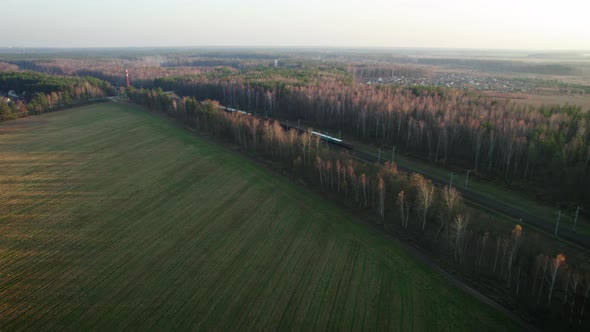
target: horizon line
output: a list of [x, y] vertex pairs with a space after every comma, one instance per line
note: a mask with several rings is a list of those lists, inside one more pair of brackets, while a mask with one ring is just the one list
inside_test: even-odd
[[360, 49], [385, 50], [394, 49], [417, 50], [456, 50], [479, 51], [541, 51], [554, 53], [573, 52], [578, 52], [585, 53], [590, 52], [590, 49], [555, 49], [533, 48], [496, 48], [474, 47], [445, 47], [423, 46], [350, 46], [342, 45], [338, 46], [334, 45], [176, 45], [172, 46], [158, 45], [142, 45], [138, 46], [0, 46], [0, 49], [26, 50], [27, 49], [50, 50], [70, 50], [93, 49], [140, 49], [144, 48], [163, 49], [185, 49], [198, 48], [213, 49], [218, 48], [265, 49]]

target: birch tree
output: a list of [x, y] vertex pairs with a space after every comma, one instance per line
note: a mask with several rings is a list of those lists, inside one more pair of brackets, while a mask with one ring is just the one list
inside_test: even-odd
[[323, 188], [323, 175], [322, 177], [323, 169], [323, 163], [322, 159], [318, 156], [317, 158], [316, 156], [316, 167], [318, 170], [319, 175], [320, 179], [320, 183]]
[[401, 218], [401, 220], [403, 228], [407, 228], [408, 224], [409, 214], [409, 209], [406, 196], [405, 191], [402, 190], [398, 195], [397, 202], [400, 208]]
[[522, 226], [517, 224], [513, 230], [512, 231], [512, 244], [508, 260], [507, 273], [508, 285], [510, 288], [510, 281], [511, 279], [513, 262], [518, 250], [520, 242], [522, 235]]
[[454, 256], [456, 260], [457, 258], [462, 265], [464, 261], [465, 237], [466, 229], [469, 222], [469, 218], [463, 214], [458, 214], [454, 219], [453, 226], [455, 230], [455, 245]]
[[360, 181], [363, 188], [363, 190], [365, 206], [366, 207], [368, 206], [367, 197], [366, 187], [367, 185], [367, 178], [365, 174], [363, 174], [365, 173], [361, 174]]
[[481, 264], [485, 250], [486, 244], [489, 238], [490, 233], [486, 231], [482, 237], [482, 245], [481, 250], [478, 261], [478, 265], [482, 265]]
[[566, 258], [564, 254], [558, 254], [551, 262], [549, 265], [549, 269], [548, 282], [549, 286], [548, 295], [548, 300], [547, 304], [550, 304], [554, 288], [559, 273], [562, 267], [566, 266]]
[[383, 178], [379, 175], [378, 182], [379, 202], [379, 213], [382, 218], [384, 218], [385, 198], [385, 184]]
[[[434, 200], [435, 187], [430, 180], [427, 180], [422, 176], [418, 174], [413, 174], [412, 177], [418, 191], [418, 201], [420, 208], [422, 212], [422, 230], [424, 231], [429, 210]], [[456, 204], [454, 201], [452, 204]]]

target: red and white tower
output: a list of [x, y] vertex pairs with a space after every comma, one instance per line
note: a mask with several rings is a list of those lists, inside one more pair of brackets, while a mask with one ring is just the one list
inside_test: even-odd
[[128, 89], [130, 87], [129, 74], [127, 68], [126, 71], [126, 85]]

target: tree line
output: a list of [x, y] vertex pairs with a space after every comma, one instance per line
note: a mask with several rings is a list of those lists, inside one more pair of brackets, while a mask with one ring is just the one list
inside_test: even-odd
[[21, 98], [7, 102], [0, 102], [0, 121], [24, 117], [31, 115], [37, 115], [73, 105], [79, 104], [90, 99], [100, 98], [114, 94], [114, 89], [110, 84], [97, 78], [89, 77], [84, 78], [55, 76], [32, 72], [4, 72], [0, 74], [0, 91], [6, 91], [13, 90], [21, 96]]
[[237, 75], [218, 79], [203, 77], [172, 77], [155, 80], [155, 86], [187, 96], [194, 96], [201, 99], [211, 98], [233, 107], [292, 120], [302, 119], [329, 130], [351, 135], [357, 139], [398, 150], [434, 163], [473, 170], [476, 175], [498, 181], [534, 192], [539, 198], [573, 207], [581, 204], [590, 205], [590, 133], [590, 114], [573, 105], [533, 107], [496, 99], [473, 92], [434, 87], [370, 86], [356, 83], [347, 76], [323, 74], [317, 77], [306, 77], [306, 81], [291, 77], [282, 80], [278, 77], [263, 79], [245, 79]]
[[348, 207], [353, 206], [359, 213], [370, 215], [375, 224], [387, 231], [403, 236], [484, 292], [496, 298], [502, 298], [510, 305], [533, 316], [537, 323], [588, 327], [590, 316], [586, 307], [590, 289], [590, 274], [581, 266], [585, 259], [583, 254], [571, 253], [572, 257], [566, 257], [558, 243], [548, 246], [548, 242], [533, 232], [529, 234], [520, 224], [511, 229], [496, 227], [501, 221], [465, 206], [459, 192], [453, 187], [437, 187], [419, 174], [407, 174], [397, 169], [395, 163], [380, 165], [360, 162], [347, 153], [332, 149], [310, 130], [301, 132], [283, 127], [279, 122], [250, 115], [223, 112], [217, 101], [207, 100], [200, 102], [192, 97], [177, 97], [160, 90], [139, 90], [131, 88], [127, 93], [133, 102], [170, 115], [185, 125], [211, 137], [236, 144], [246, 153], [274, 161], [327, 195]]

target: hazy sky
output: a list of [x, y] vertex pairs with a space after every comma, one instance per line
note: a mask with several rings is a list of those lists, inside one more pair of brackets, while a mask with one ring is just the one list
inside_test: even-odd
[[590, 49], [590, 0], [495, 0], [491, 1], [471, 0], [288, 0], [263, 1], [259, 0], [80, 0], [13, 0], [10, 6], [3, 6], [0, 22], [0, 46], [49, 47], [159, 46], [350, 46], [545, 49]]

